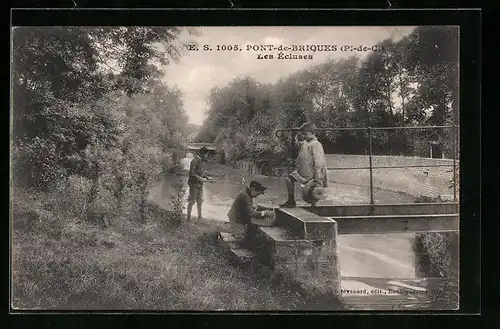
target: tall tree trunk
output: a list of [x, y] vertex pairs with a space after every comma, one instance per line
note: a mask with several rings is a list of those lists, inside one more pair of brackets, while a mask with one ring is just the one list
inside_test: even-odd
[[402, 75], [402, 70], [399, 70], [399, 75], [400, 91], [400, 95], [402, 103], [401, 107], [402, 111], [402, 120], [401, 125], [404, 126], [405, 122], [405, 98], [406, 100], [405, 93], [406, 92], [405, 88]]
[[392, 117], [394, 115], [393, 111], [392, 100], [391, 102], [392, 90], [390, 84], [389, 82], [387, 89], [387, 96], [389, 112]]
[[435, 124], [439, 126], [444, 125], [445, 121], [446, 109], [446, 103], [445, 99], [441, 99], [441, 102], [437, 106], [434, 113], [435, 119]]
[[368, 100], [366, 100], [364, 106], [364, 116], [365, 114], [364, 121], [365, 127], [367, 127], [371, 126], [372, 121], [372, 117], [370, 109], [368, 107]]

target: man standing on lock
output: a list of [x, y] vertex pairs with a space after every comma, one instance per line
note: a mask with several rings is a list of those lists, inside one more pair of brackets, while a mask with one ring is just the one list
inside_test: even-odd
[[297, 169], [293, 172], [285, 179], [288, 196], [288, 200], [279, 206], [285, 208], [292, 208], [296, 207], [295, 194], [295, 183], [298, 182], [302, 185], [302, 193], [304, 201], [309, 202], [313, 207], [322, 197], [325, 189], [328, 185], [326, 161], [323, 146], [317, 139], [315, 135], [316, 128], [314, 124], [307, 122], [302, 125], [299, 129], [300, 137], [304, 139], [297, 158]]

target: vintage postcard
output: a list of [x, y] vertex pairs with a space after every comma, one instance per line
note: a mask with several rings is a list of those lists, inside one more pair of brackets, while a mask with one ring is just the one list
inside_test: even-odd
[[12, 27], [12, 288], [11, 305], [14, 310], [66, 310], [237, 311], [456, 310], [459, 306], [459, 209], [459, 30], [457, 26], [301, 26], [177, 27], [133, 26]]

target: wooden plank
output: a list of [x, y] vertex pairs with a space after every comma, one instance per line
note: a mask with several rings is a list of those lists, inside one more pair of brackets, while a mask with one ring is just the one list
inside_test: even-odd
[[354, 216], [385, 215], [409, 215], [432, 214], [454, 214], [459, 212], [458, 203], [404, 203], [402, 204], [378, 204], [372, 205], [368, 204], [337, 206], [326, 206], [304, 207], [305, 210], [312, 212], [320, 216], [330, 217], [341, 216]]
[[410, 215], [372, 215], [350, 216], [336, 216], [328, 217], [334, 220], [340, 219], [344, 219], [348, 220], [353, 219], [365, 219], [369, 218], [386, 219], [400, 219], [398, 218], [407, 219], [430, 218], [458, 218], [458, 214], [454, 213], [456, 214], [432, 214]]
[[458, 214], [438, 214], [436, 215], [398, 215], [380, 216], [346, 216], [330, 217], [338, 223], [338, 234], [372, 234], [414, 232], [435, 232], [458, 231], [459, 227]]

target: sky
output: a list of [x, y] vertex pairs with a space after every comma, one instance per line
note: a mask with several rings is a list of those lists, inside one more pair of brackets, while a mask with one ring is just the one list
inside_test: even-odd
[[[184, 97], [184, 108], [189, 118], [190, 123], [201, 125], [206, 117], [205, 113], [207, 108], [206, 99], [212, 87], [225, 85], [238, 76], [249, 76], [262, 83], [273, 83], [298, 71], [323, 62], [329, 59], [340, 59], [355, 55], [362, 58], [372, 51], [340, 51], [341, 45], [349, 45], [353, 47], [363, 46], [370, 47], [385, 39], [390, 37], [396, 40], [410, 33], [415, 28], [410, 26], [390, 27], [385, 26], [381, 27], [372, 26], [362, 27], [271, 27], [197, 27], [198, 36], [194, 36], [184, 32], [180, 37], [180, 42], [189, 44], [198, 43], [198, 51], [189, 51], [186, 46], [179, 61], [164, 67], [166, 83], [170, 85], [175, 85], [182, 90]], [[276, 59], [279, 51], [275, 50], [267, 51], [247, 51], [247, 45], [272, 45], [276, 46], [309, 45], [337, 45], [337, 51], [311, 52], [284, 51], [285, 53], [304, 54], [313, 54], [313, 60]], [[217, 51], [217, 45], [237, 45], [242, 51]], [[275, 56], [270, 60], [256, 58], [258, 54]], [[203, 45], [207, 45], [213, 51], [203, 51]]]

